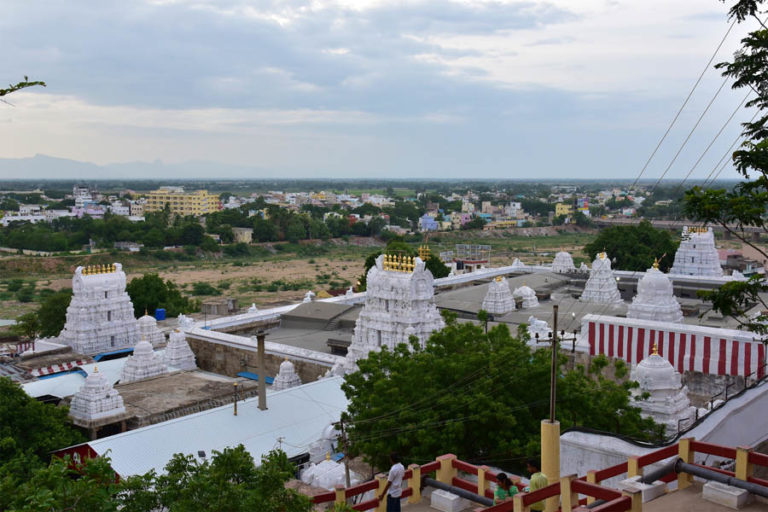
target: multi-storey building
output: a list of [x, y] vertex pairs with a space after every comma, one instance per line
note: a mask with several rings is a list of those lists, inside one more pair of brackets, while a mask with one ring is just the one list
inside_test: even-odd
[[182, 187], [161, 187], [160, 189], [149, 192], [144, 210], [146, 212], [154, 212], [163, 210], [167, 203], [170, 207], [170, 211], [174, 214], [199, 216], [218, 211], [222, 209], [221, 203], [218, 196], [214, 194], [209, 194], [207, 190], [198, 190], [194, 192], [185, 192]]

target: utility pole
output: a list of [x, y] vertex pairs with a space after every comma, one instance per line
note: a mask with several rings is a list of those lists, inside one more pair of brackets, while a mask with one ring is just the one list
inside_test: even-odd
[[341, 436], [342, 444], [344, 451], [344, 458], [345, 474], [346, 486], [348, 489], [351, 485], [350, 473], [349, 464], [349, 451], [348, 442], [346, 434], [344, 427], [344, 421], [342, 417], [339, 422], [341, 432]]
[[257, 331], [257, 345], [258, 367], [259, 374], [258, 379], [258, 406], [260, 410], [267, 410], [266, 397], [266, 379], [265, 356], [265, 338], [266, 334], [263, 330]]
[[550, 397], [550, 423], [555, 423], [556, 384], [558, 349], [557, 333], [558, 323], [558, 305], [553, 305], [553, 332], [552, 343], [551, 374]]
[[235, 382], [233, 388], [234, 409], [234, 416], [237, 416], [237, 412], [238, 394], [238, 384], [239, 383]]

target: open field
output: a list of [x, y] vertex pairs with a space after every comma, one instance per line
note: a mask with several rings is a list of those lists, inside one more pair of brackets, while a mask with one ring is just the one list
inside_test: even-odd
[[[71, 287], [71, 274], [78, 265], [101, 264], [117, 261], [122, 263], [129, 281], [146, 273], [155, 273], [176, 283], [185, 294], [198, 300], [214, 298], [210, 295], [195, 295], [196, 283], [208, 283], [223, 297], [235, 297], [242, 308], [254, 302], [261, 308], [300, 300], [308, 290], [315, 291], [346, 288], [356, 283], [362, 273], [364, 260], [367, 255], [383, 247], [383, 243], [369, 238], [352, 238], [348, 241], [334, 240], [310, 245], [297, 252], [275, 250], [272, 244], [265, 244], [264, 256], [239, 258], [197, 259], [190, 261], [163, 261], [137, 254], [108, 252], [91, 255], [66, 255], [46, 257], [9, 255], [0, 258], [0, 318], [11, 319], [35, 309], [46, 293]], [[593, 231], [559, 233], [551, 228], [534, 228], [550, 230], [551, 235], [519, 236], [518, 231], [468, 232], [452, 232], [433, 234], [429, 243], [433, 253], [453, 249], [456, 242], [492, 245], [491, 266], [510, 265], [516, 257], [527, 263], [549, 262], [560, 248], [571, 251], [578, 263], [583, 245], [595, 236]], [[26, 302], [18, 300], [18, 290], [9, 291], [9, 287], [18, 288], [20, 280], [23, 287], [35, 290], [32, 299]], [[16, 286], [9, 285], [16, 280]]]

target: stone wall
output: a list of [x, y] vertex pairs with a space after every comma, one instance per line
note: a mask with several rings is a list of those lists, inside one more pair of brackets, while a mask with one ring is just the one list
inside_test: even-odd
[[[198, 339], [188, 336], [187, 340], [196, 357], [199, 369], [234, 377], [237, 373], [245, 371], [258, 373], [257, 353], [253, 351]], [[295, 368], [303, 383], [311, 382], [316, 380], [327, 372], [332, 367], [317, 363], [289, 358], [294, 364]], [[266, 373], [268, 377], [275, 377], [279, 370], [279, 366], [286, 359], [282, 355], [266, 353], [265, 357]]]

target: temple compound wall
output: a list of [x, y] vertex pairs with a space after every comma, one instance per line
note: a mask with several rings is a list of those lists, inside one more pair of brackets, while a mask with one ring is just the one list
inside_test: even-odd
[[[192, 329], [186, 333], [186, 339], [196, 358], [198, 367], [203, 370], [234, 377], [240, 372], [259, 373], [256, 341], [244, 337], [198, 329]], [[274, 378], [279, 372], [281, 364], [288, 358], [293, 364], [296, 372], [304, 383], [315, 381], [326, 373], [341, 357], [266, 341], [265, 357], [266, 375]]]
[[657, 345], [659, 354], [670, 362], [678, 372], [700, 372], [704, 374], [724, 376], [748, 376], [754, 372], [758, 379], [765, 375], [766, 352], [763, 343], [755, 341], [753, 333], [742, 331], [673, 323], [595, 315], [585, 315], [582, 320], [581, 336], [586, 336], [590, 355], [602, 354], [622, 359], [631, 364], [637, 364], [651, 352], [653, 345]]

